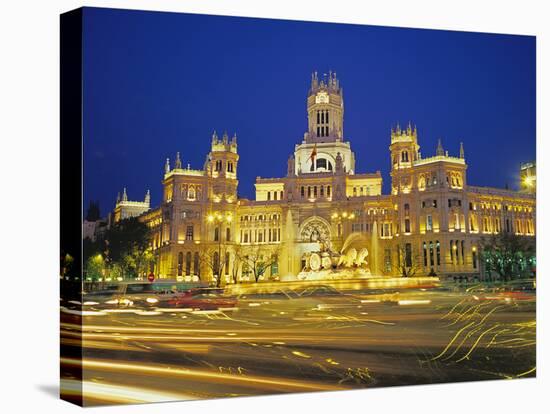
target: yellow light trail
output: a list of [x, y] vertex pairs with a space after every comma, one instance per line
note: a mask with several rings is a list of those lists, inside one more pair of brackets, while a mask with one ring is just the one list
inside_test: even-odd
[[343, 390], [345, 388], [327, 384], [288, 380], [259, 376], [240, 376], [182, 368], [173, 368], [155, 365], [140, 365], [117, 362], [109, 360], [96, 360], [86, 359], [82, 360], [70, 358], [61, 358], [61, 363], [67, 365], [72, 366], [81, 367], [85, 370], [91, 370], [95, 369], [99, 370], [115, 372], [125, 372], [148, 375], [159, 375], [167, 377], [175, 377], [208, 380], [215, 380], [216, 382], [240, 384], [246, 386], [256, 386], [260, 385], [274, 389], [305, 390], [315, 390], [320, 391]]
[[170, 393], [163, 391], [158, 391], [145, 388], [111, 384], [107, 383], [99, 383], [91, 381], [85, 381], [67, 380], [63, 379], [61, 382], [61, 389], [64, 394], [78, 396], [83, 395], [84, 399], [91, 399], [100, 400], [106, 402], [130, 404], [167, 401], [190, 400], [198, 399], [199, 398], [188, 394], [178, 393]]
[[468, 358], [469, 356], [474, 350], [476, 348], [482, 337], [492, 330], [500, 326], [498, 323], [493, 326], [485, 331], [481, 334], [480, 335], [467, 353], [461, 358], [456, 361], [457, 363], [463, 361], [463, 360]]

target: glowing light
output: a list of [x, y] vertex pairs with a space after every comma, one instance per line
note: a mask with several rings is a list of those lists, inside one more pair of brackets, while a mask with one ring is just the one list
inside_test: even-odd
[[399, 300], [398, 303], [398, 305], [402, 306], [413, 305], [423, 305], [431, 303], [431, 300]]
[[211, 214], [210, 213], [207, 217], [207, 221], [211, 223], [212, 221], [213, 223], [214, 218], [215, 217]]
[[152, 304], [159, 302], [158, 301], [158, 299], [154, 298], [146, 298], [146, 302]]

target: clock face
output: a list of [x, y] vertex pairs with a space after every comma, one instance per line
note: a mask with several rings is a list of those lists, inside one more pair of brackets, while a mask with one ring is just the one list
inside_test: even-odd
[[329, 103], [329, 97], [327, 93], [325, 92], [319, 92], [316, 96], [316, 103]]

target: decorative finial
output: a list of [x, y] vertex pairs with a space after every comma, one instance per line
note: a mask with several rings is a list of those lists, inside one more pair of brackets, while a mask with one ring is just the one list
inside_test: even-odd
[[445, 152], [442, 145], [441, 139], [439, 137], [438, 141], [438, 145], [437, 147], [436, 154], [437, 156], [441, 156], [445, 155]]
[[169, 158], [166, 158], [165, 167], [165, 172], [166, 174], [170, 172], [170, 165]]
[[149, 206], [150, 202], [150, 190], [148, 189], [145, 196], [144, 200], [145, 204], [146, 202]]
[[126, 193], [126, 189], [124, 186], [123, 190], [122, 201], [128, 201], [127, 192]]
[[120, 201], [120, 192], [117, 193], [116, 203], [117, 205]]
[[466, 158], [465, 157], [464, 153], [464, 149], [463, 142], [460, 142], [460, 150], [459, 157], [462, 159]]
[[181, 169], [182, 167], [182, 163], [180, 158], [180, 154], [178, 151], [176, 154], [176, 159], [174, 167], [176, 169]]
[[217, 143], [218, 139], [218, 137], [216, 132], [214, 129], [212, 137], [212, 143], [215, 144]]

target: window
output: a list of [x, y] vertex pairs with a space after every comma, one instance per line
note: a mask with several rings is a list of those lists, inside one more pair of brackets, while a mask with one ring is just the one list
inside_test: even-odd
[[219, 229], [217, 226], [214, 230], [214, 241], [219, 241], [220, 237], [219, 236]]
[[178, 254], [178, 259], [177, 274], [178, 276], [182, 276], [183, 272], [183, 253], [181, 252], [179, 253]]
[[405, 266], [408, 267], [412, 267], [412, 247], [411, 243], [406, 243], [405, 246]]
[[193, 263], [194, 270], [194, 274], [199, 275], [200, 275], [200, 270], [199, 257], [199, 253], [197, 252], [195, 252], [194, 257], [194, 265]]
[[274, 198], [272, 199], [277, 200], [277, 193], [275, 190], [273, 193]]
[[432, 217], [431, 215], [427, 215], [426, 220], [426, 230], [428, 231], [432, 231], [433, 229]]
[[186, 275], [190, 275], [191, 273], [191, 259], [192, 255], [191, 252], [187, 252], [186, 255], [186, 260], [185, 273]]
[[387, 248], [384, 251], [384, 269], [386, 273], [392, 272], [391, 271], [391, 249]]
[[194, 228], [192, 225], [188, 225], [186, 229], [186, 240], [191, 241], [193, 240], [194, 234]]
[[271, 199], [271, 192], [268, 191], [267, 194], [267, 200], [270, 201]]
[[305, 189], [303, 185], [301, 188], [301, 197], [304, 198], [305, 194]]
[[218, 252], [214, 252], [213, 259], [213, 274], [217, 276], [218, 274], [219, 276], [220, 266], [219, 254]]
[[283, 200], [283, 192], [281, 189], [280, 194], [280, 200]]
[[427, 246], [426, 242], [423, 242], [423, 261], [424, 267], [427, 267]]
[[460, 223], [459, 214], [457, 213], [455, 213], [455, 224], [454, 226], [455, 230], [460, 230]]
[[308, 186], [308, 198], [311, 198], [311, 188], [312, 187]]
[[438, 240], [436, 240], [436, 258], [437, 264], [439, 267], [441, 263], [440, 256], [440, 244]]
[[[473, 269], [477, 269], [477, 250], [474, 250], [472, 252], [472, 263]], [[475, 247], [473, 248], [475, 249]]]
[[230, 256], [229, 252], [226, 252], [225, 255], [225, 261], [224, 270], [225, 275], [229, 275]]
[[411, 232], [410, 219], [405, 219], [405, 233], [409, 233]]
[[409, 215], [410, 211], [410, 207], [408, 203], [405, 203], [404, 205], [404, 209], [405, 215]]
[[320, 189], [320, 197], [323, 197], [324, 195], [324, 186], [321, 186]]
[[228, 161], [227, 164], [227, 172], [231, 172], [235, 171], [233, 169], [233, 163], [230, 161]]
[[432, 207], [437, 208], [437, 200], [432, 200]]
[[434, 249], [433, 242], [431, 241], [429, 242], [430, 260], [430, 266], [433, 267], [434, 265]]
[[327, 160], [322, 158], [318, 159], [317, 158], [316, 164], [316, 168], [319, 169], [327, 169]]
[[228, 228], [226, 228], [226, 240], [228, 243], [231, 239], [231, 230], [228, 226]]
[[317, 186], [314, 186], [313, 189], [313, 193], [314, 197], [317, 197]]

